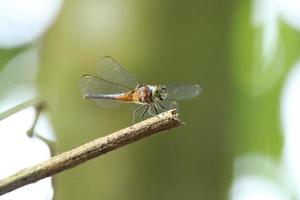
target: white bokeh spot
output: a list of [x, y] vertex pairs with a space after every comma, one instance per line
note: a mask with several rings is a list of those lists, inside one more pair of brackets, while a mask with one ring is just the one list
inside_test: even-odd
[[28, 0], [24, 1], [16, 0], [0, 0], [0, 48], [11, 48], [27, 44], [35, 40], [41, 36], [50, 26], [56, 18], [62, 6], [63, 0]]
[[293, 68], [288, 75], [283, 89], [281, 100], [281, 119], [284, 139], [284, 143], [282, 159], [284, 164], [285, 165], [295, 187], [298, 197], [300, 198], [300, 159], [299, 155], [300, 149], [300, 91], [300, 59], [297, 64]]
[[[28, 137], [26, 133], [31, 126], [33, 121], [35, 112], [32, 107], [21, 111], [1, 121], [0, 122], [0, 155], [1, 159], [0, 172], [0, 179], [17, 172], [23, 168], [28, 167], [44, 160], [49, 159], [51, 155], [49, 147], [41, 140], [35, 137]], [[1, 196], [1, 200], [9, 200], [13, 199], [16, 200], [20, 199], [43, 200], [51, 200], [53, 196], [53, 189], [50, 177], [33, 184], [28, 185], [6, 194]]]
[[289, 199], [289, 198], [283, 190], [271, 180], [268, 179], [260, 176], [251, 175], [245, 176], [247, 175], [239, 177], [235, 181], [233, 186], [232, 186], [229, 199], [234, 200], [285, 200]]

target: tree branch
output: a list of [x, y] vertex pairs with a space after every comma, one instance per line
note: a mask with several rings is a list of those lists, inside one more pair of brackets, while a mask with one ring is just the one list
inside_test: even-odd
[[26, 168], [0, 181], [0, 195], [2, 195], [18, 188], [37, 181], [78, 165], [84, 162], [128, 144], [159, 132], [179, 126], [183, 124], [178, 118], [177, 110], [170, 110], [151, 118], [103, 137], [94, 140], [81, 146], [75, 148], [71, 150], [55, 156], [50, 159], [28, 168]]

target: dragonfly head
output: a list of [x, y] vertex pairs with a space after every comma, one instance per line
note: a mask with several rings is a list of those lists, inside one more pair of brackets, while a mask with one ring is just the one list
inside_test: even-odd
[[159, 101], [162, 101], [166, 99], [167, 97], [167, 87], [164, 85], [156, 85], [155, 87], [154, 85], [152, 92], [152, 96]]

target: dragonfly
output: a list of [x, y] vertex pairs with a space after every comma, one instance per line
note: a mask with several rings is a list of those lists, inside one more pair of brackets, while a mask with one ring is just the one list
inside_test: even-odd
[[80, 78], [79, 85], [83, 98], [93, 100], [99, 105], [106, 108], [118, 106], [123, 103], [132, 103], [139, 106], [133, 111], [132, 123], [134, 123], [137, 113], [140, 112], [140, 117], [143, 121], [145, 119], [145, 115], [150, 116], [154, 116], [168, 109], [178, 108], [177, 100], [189, 99], [197, 96], [201, 93], [201, 88], [198, 84], [180, 85], [165, 85], [161, 84], [153, 85], [139, 83], [135, 77], [127, 71], [115, 60], [111, 56], [106, 56], [100, 60], [96, 68], [97, 75], [84, 75]]

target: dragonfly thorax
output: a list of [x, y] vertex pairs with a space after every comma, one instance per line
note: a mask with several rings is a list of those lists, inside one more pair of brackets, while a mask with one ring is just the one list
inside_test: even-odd
[[141, 85], [137, 87], [133, 93], [133, 97], [136, 93], [136, 98], [139, 103], [145, 104], [152, 103], [155, 101], [162, 101], [166, 99], [167, 97], [166, 86], [160, 85], [154, 85], [156, 86], [148, 85]]

